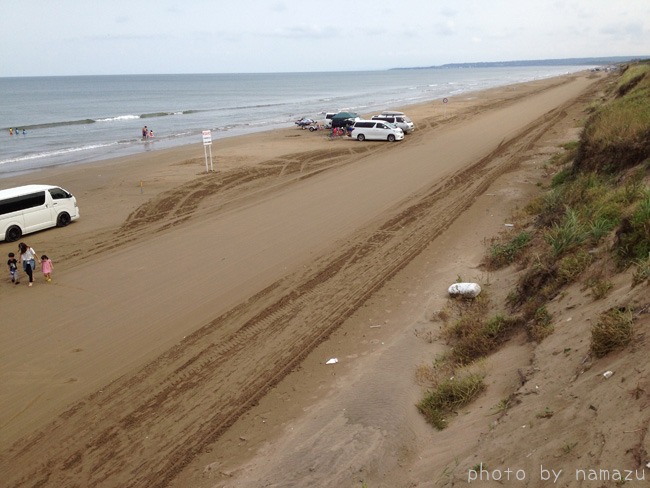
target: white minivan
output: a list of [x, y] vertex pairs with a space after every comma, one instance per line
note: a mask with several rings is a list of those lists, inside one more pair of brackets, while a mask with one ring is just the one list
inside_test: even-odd
[[404, 133], [408, 133], [413, 132], [415, 128], [414, 124], [411, 119], [402, 112], [388, 111], [384, 111], [379, 115], [372, 116], [372, 120], [383, 120], [394, 124], [402, 129]]
[[0, 239], [10, 242], [18, 240], [23, 235], [56, 226], [62, 227], [79, 218], [79, 210], [76, 199], [72, 194], [60, 187], [49, 185], [28, 185], [8, 189], [0, 190]]
[[350, 135], [360, 141], [369, 140], [383, 140], [391, 142], [404, 139], [404, 132], [399, 128], [387, 122], [375, 120], [357, 120], [352, 126], [352, 131]]

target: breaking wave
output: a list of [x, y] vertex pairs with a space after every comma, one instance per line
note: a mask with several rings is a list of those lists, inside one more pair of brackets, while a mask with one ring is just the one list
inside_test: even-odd
[[[18, 127], [19, 130], [30, 130], [54, 128], [69, 126], [84, 125], [97, 123], [130, 121], [140, 119], [145, 119], [161, 117], [181, 115], [185, 115], [202, 112], [201, 110], [183, 110], [183, 111], [147, 113], [139, 115], [128, 114], [94, 119], [89, 118], [84, 119], [42, 123], [22, 126]], [[8, 126], [2, 130], [9, 130]]]

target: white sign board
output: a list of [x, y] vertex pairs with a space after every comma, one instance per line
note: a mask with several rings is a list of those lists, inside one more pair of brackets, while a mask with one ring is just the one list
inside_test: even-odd
[[212, 145], [211, 130], [203, 130], [202, 133], [203, 142], [205, 158], [206, 168], [206, 172], [209, 172], [208, 165], [208, 156], [210, 161], [210, 169], [212, 169], [212, 162], [211, 143]]

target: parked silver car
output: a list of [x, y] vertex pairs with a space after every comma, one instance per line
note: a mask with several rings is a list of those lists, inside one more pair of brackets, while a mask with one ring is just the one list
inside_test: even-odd
[[403, 130], [404, 133], [409, 133], [415, 130], [414, 122], [402, 112], [385, 111], [378, 115], [372, 117], [373, 120], [382, 120], [394, 124]]

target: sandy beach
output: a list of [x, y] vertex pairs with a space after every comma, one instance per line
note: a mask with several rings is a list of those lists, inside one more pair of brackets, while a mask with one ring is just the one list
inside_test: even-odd
[[[260, 487], [346, 486], [432, 486], [449, 461], [448, 451], [467, 457], [488, 424], [482, 416], [529, 361], [530, 345], [520, 341], [503, 353], [488, 392], [455, 428], [439, 433], [426, 424], [414, 406], [423, 391], [413, 375], [418, 364], [431, 361], [445, 346], [434, 340], [436, 325], [429, 318], [447, 301], [446, 288], [460, 277], [507, 290], [508, 275], [487, 277], [480, 268], [486, 241], [502, 232], [513, 212], [538, 191], [548, 158], [566, 142], [577, 139], [585, 108], [596, 96], [605, 74], [582, 73], [510, 86], [404, 108], [418, 129], [397, 143], [363, 142], [293, 128], [219, 140], [212, 147], [215, 172], [206, 173], [202, 144], [94, 163], [59, 167], [0, 179], [2, 188], [31, 183], [57, 184], [74, 193], [82, 216], [71, 225], [24, 236], [23, 241], [55, 262], [52, 283], [45, 283], [38, 270], [35, 286], [11, 285], [7, 271], [0, 280], [2, 320], [0, 343], [0, 465], [6, 486]], [[2, 255], [16, 251], [16, 243], [1, 242]]]

